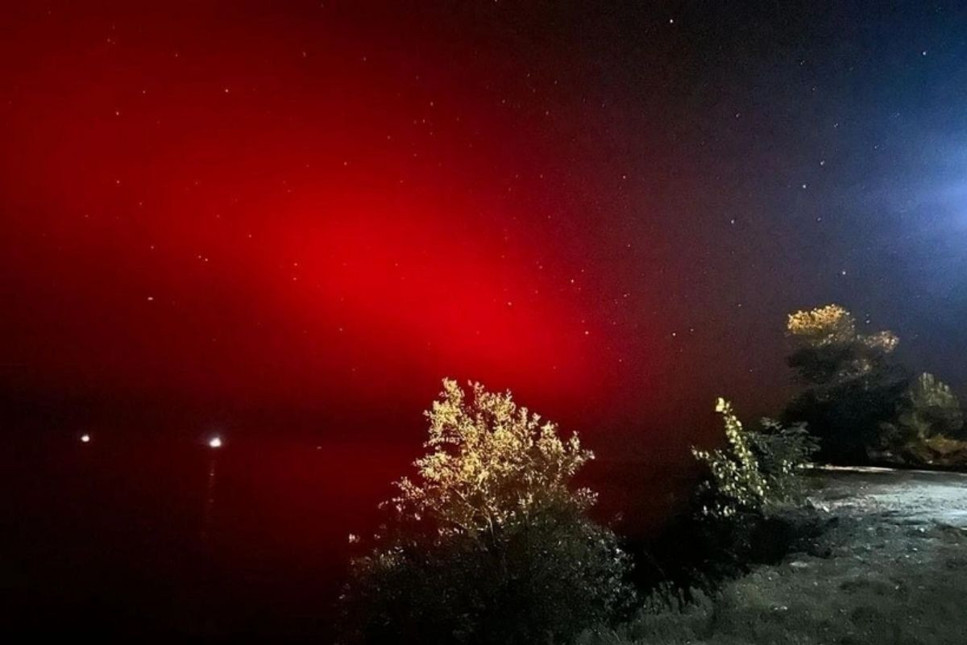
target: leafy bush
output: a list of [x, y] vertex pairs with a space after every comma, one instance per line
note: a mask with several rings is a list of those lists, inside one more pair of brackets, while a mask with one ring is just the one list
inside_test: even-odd
[[708, 472], [698, 489], [700, 513], [711, 518], [728, 518], [744, 513], [757, 513], [779, 504], [794, 500], [801, 491], [801, 471], [818, 449], [818, 442], [808, 434], [804, 424], [785, 427], [771, 419], [764, 419], [759, 430], [746, 430], [736, 416], [729, 402], [719, 397], [715, 408], [723, 417], [727, 446], [710, 452], [693, 448], [693, 455], [708, 468]]
[[702, 481], [698, 489], [699, 511], [705, 517], [725, 519], [744, 513], [753, 513], [761, 511], [767, 500], [768, 484], [752, 451], [751, 441], [728, 401], [719, 397], [715, 410], [723, 416], [727, 446], [710, 452], [693, 448], [692, 452], [696, 459], [708, 468], [707, 478]]
[[582, 447], [576, 434], [564, 442], [558, 435], [556, 425], [515, 404], [510, 393], [489, 393], [478, 383], [471, 384], [472, 400], [468, 402], [463, 391], [455, 381], [446, 379], [440, 401], [435, 401], [426, 415], [430, 422], [429, 439], [424, 445], [431, 452], [415, 462], [419, 478], [417, 484], [405, 477], [397, 484], [400, 494], [389, 503], [397, 513], [433, 521], [443, 533], [462, 532], [484, 539], [505, 524], [537, 508], [556, 505], [585, 510], [595, 502], [594, 494], [586, 489], [570, 490], [569, 484], [576, 473], [594, 454]]
[[929, 373], [923, 373], [911, 385], [897, 404], [895, 420], [882, 423], [880, 440], [874, 451], [875, 456], [885, 461], [915, 464], [933, 464], [948, 465], [967, 464], [967, 442], [960, 440], [964, 424], [963, 414], [958, 400], [949, 387]]
[[955, 437], [961, 433], [964, 423], [963, 414], [958, 400], [949, 386], [935, 378], [932, 374], [923, 373], [910, 387], [901, 403], [897, 422], [907, 430], [907, 434], [922, 438], [926, 438], [938, 436]]
[[625, 581], [630, 564], [611, 531], [590, 521], [584, 514], [595, 498], [589, 490], [568, 487], [577, 470], [592, 456], [573, 435], [567, 442], [559, 438], [556, 426], [514, 403], [510, 394], [487, 393], [480, 384], [472, 384], [470, 402], [455, 381], [445, 379], [443, 392], [427, 415], [430, 425], [427, 455], [416, 462], [417, 478], [398, 482], [399, 494], [386, 505], [394, 514], [370, 554], [353, 562], [351, 580], [341, 600], [344, 614], [343, 642], [385, 643], [517, 643], [556, 642], [569, 639], [591, 624], [609, 622], [634, 596]]
[[697, 555], [697, 562], [686, 564], [681, 583], [709, 587], [714, 581], [740, 573], [750, 562], [772, 559], [793, 536], [785, 535], [783, 522], [776, 518], [774, 512], [797, 500], [803, 487], [801, 473], [817, 449], [816, 443], [800, 425], [787, 428], [765, 419], [760, 430], [746, 430], [735, 414], [730, 403], [720, 397], [715, 408], [723, 417], [726, 440], [725, 448], [709, 451], [693, 449], [693, 454], [706, 468], [694, 497], [695, 517], [684, 521], [678, 532], [687, 534], [689, 546]]
[[892, 355], [899, 341], [891, 331], [883, 331], [866, 335], [857, 333], [855, 319], [845, 308], [834, 304], [807, 311], [798, 311], [788, 316], [787, 333], [795, 345], [787, 361], [808, 388], [789, 404], [782, 418], [789, 423], [804, 422], [821, 442], [821, 457], [830, 462], [851, 464], [868, 462], [871, 448], [879, 443], [882, 425], [895, 419], [897, 404], [911, 383], [911, 375], [893, 360]]
[[819, 449], [819, 442], [809, 432], [805, 422], [786, 426], [773, 419], [762, 419], [760, 429], [749, 433], [748, 441], [751, 451], [766, 482], [768, 494], [766, 500], [774, 504], [799, 501], [804, 491], [802, 472], [803, 468], [812, 461]]
[[917, 378], [893, 360], [892, 355], [899, 342], [895, 334], [886, 331], [865, 335], [857, 332], [855, 319], [845, 308], [834, 304], [806, 311], [797, 311], [787, 318], [787, 332], [795, 345], [787, 361], [808, 388], [790, 402], [783, 416], [786, 422], [804, 422], [821, 441], [821, 457], [827, 461], [844, 464], [879, 462], [910, 465], [967, 465], [967, 442], [960, 441], [964, 436], [963, 412], [951, 389], [926, 372]]
[[788, 316], [787, 332], [797, 345], [787, 361], [806, 383], [817, 385], [836, 384], [872, 373], [883, 367], [900, 341], [892, 331], [883, 331], [868, 335], [858, 334], [855, 321], [851, 313], [839, 305], [832, 304], [807, 311], [798, 311]]

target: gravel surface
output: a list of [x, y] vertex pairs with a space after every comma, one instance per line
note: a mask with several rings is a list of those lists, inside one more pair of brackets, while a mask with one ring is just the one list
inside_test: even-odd
[[813, 497], [820, 504], [824, 504], [831, 510], [853, 516], [883, 516], [887, 522], [926, 525], [947, 525], [967, 528], [967, 474], [943, 472], [908, 471], [873, 468], [825, 468], [814, 472], [813, 476], [822, 486]]
[[803, 544], [778, 564], [755, 567], [749, 574], [726, 584], [717, 594], [676, 610], [646, 613], [616, 631], [597, 632], [584, 638], [581, 645], [745, 645], [760, 644], [829, 645], [967, 645], [967, 474], [869, 469], [820, 469], [811, 473], [810, 502], [827, 526], [822, 535]]

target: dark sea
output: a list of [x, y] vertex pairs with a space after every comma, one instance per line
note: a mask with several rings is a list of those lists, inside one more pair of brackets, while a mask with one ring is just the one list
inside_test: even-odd
[[[82, 429], [64, 431], [56, 429], [6, 433], [0, 461], [0, 633], [27, 637], [84, 635], [168, 642], [189, 637], [232, 642], [328, 642], [333, 635], [334, 605], [350, 559], [361, 547], [350, 545], [349, 534], [371, 535], [379, 519], [377, 504], [392, 493], [391, 482], [408, 472], [420, 446], [405, 448], [350, 441], [322, 443], [307, 437], [282, 437], [268, 433], [224, 437], [222, 448], [208, 447], [212, 433]], [[601, 494], [599, 518], [635, 532], [657, 525], [680, 500], [681, 486], [668, 486], [669, 478], [642, 464], [597, 461], [586, 478]]]

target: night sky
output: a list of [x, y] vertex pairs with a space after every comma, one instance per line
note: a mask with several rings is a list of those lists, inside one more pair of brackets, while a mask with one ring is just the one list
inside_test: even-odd
[[442, 376], [479, 380], [596, 439], [621, 432], [688, 434], [689, 423], [710, 416], [714, 395], [731, 396], [742, 416], [777, 412], [794, 387], [783, 357], [785, 315], [794, 310], [838, 301], [867, 328], [897, 331], [905, 361], [967, 390], [967, 7], [943, 2], [863, 3], [434, 2], [293, 2], [28, 2], [5, 8], [0, 33], [0, 298], [0, 377], [7, 423], [38, 413], [66, 418], [166, 423], [173, 414], [242, 426], [299, 417], [325, 434], [415, 443]]

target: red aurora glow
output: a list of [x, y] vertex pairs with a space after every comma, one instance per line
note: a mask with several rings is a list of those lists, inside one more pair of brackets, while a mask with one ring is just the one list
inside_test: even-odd
[[2, 322], [6, 380], [29, 392], [69, 391], [110, 397], [159, 395], [250, 404], [364, 408], [394, 403], [419, 414], [446, 374], [513, 389], [556, 411], [582, 409], [615, 383], [640, 376], [623, 372], [626, 343], [615, 342], [613, 318], [624, 288], [587, 259], [592, 250], [565, 189], [571, 172], [544, 113], [516, 115], [498, 109], [504, 99], [467, 47], [447, 31], [426, 33], [417, 47], [394, 27], [392, 11], [376, 22], [306, 10], [312, 19], [252, 19], [194, 5], [151, 16], [121, 8], [82, 16], [68, 6], [23, 11], [2, 47], [4, 77], [16, 95], [1, 106], [5, 145], [0, 192], [9, 212], [0, 248], [8, 302], [17, 302], [16, 313]]

